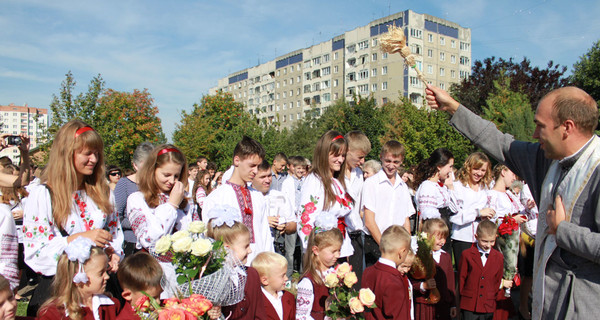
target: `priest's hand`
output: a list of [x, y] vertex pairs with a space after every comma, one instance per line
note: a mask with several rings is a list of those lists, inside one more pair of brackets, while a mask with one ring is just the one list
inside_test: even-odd
[[546, 220], [548, 225], [548, 234], [556, 234], [557, 227], [561, 222], [566, 220], [565, 208], [560, 195], [557, 195], [556, 200], [555, 198], [554, 208], [550, 207], [547, 212]]
[[441, 89], [428, 84], [427, 85], [426, 92], [426, 96], [427, 104], [433, 109], [445, 111], [451, 114], [455, 113], [459, 106], [459, 103], [455, 100], [445, 91]]

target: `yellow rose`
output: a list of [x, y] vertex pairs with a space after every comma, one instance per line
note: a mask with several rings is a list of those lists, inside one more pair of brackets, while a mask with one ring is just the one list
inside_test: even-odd
[[187, 237], [174, 241], [172, 246], [174, 252], [180, 252], [178, 253], [188, 252], [190, 249], [193, 241], [191, 237]]
[[155, 245], [155, 249], [154, 249], [157, 254], [163, 254], [167, 252], [171, 247], [171, 238], [169, 235], [165, 235], [158, 240]]
[[336, 272], [339, 277], [342, 278], [349, 272], [350, 272], [352, 268], [351, 267], [347, 262], [344, 262], [336, 267]]
[[352, 313], [354, 314], [358, 313], [362, 313], [364, 311], [364, 307], [362, 302], [356, 297], [354, 297], [349, 300], [348, 304], [350, 308]]
[[206, 226], [204, 222], [200, 221], [194, 221], [189, 224], [188, 231], [192, 233], [196, 233], [197, 234], [202, 233], [206, 231]]
[[189, 232], [185, 230], [181, 230], [181, 231], [176, 232], [171, 236], [171, 240], [174, 242], [175, 242], [183, 238], [191, 237]]
[[339, 281], [338, 277], [336, 273], [330, 273], [326, 275], [325, 280], [325, 285], [330, 288], [334, 287], [338, 285]]
[[358, 280], [355, 272], [350, 272], [345, 275], [344, 280], [343, 280], [345, 285], [349, 288], [350, 288], [355, 284], [356, 284]]
[[368, 307], [371, 308], [375, 302], [375, 296], [373, 292], [369, 289], [367, 288], [363, 288], [365, 289], [360, 289], [359, 294], [359, 298], [362, 303], [363, 304]]
[[210, 240], [206, 239], [198, 239], [191, 244], [191, 253], [196, 256], [201, 257], [205, 256], [208, 252], [210, 252], [212, 248], [212, 244]]

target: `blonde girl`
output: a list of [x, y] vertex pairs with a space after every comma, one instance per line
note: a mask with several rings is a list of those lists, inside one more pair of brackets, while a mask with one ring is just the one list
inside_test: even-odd
[[494, 168], [493, 174], [495, 183], [492, 189], [488, 191], [488, 202], [487, 206], [491, 208], [495, 211], [495, 216], [489, 220], [494, 222], [501, 221], [503, 217], [513, 215], [516, 221], [520, 224], [527, 221], [527, 211], [520, 201], [518, 197], [509, 191], [509, 187], [516, 181], [516, 175], [503, 164], [497, 164]]
[[97, 132], [87, 124], [79, 120], [71, 120], [60, 128], [53, 141], [47, 166], [40, 177], [40, 185], [32, 186], [29, 190], [29, 196], [24, 206], [23, 238], [25, 261], [32, 269], [40, 275], [39, 283], [34, 292], [28, 307], [28, 316], [35, 316], [40, 305], [48, 298], [51, 281], [56, 272], [58, 259], [68, 244], [76, 238], [83, 236], [91, 240], [99, 247], [108, 248], [110, 272], [116, 272], [122, 253], [123, 235], [119, 220], [114, 208], [114, 201], [104, 174], [103, 141]]
[[352, 255], [354, 251], [349, 237], [346, 231], [344, 218], [351, 212], [354, 205], [354, 199], [346, 192], [343, 175], [340, 179], [341, 167], [344, 162], [348, 147], [346, 139], [337, 131], [331, 130], [322, 135], [315, 147], [311, 172], [307, 177], [301, 188], [300, 207], [300, 222], [298, 226], [298, 231], [304, 250], [307, 250], [308, 238], [314, 226], [315, 218], [322, 213], [331, 213], [338, 221], [338, 227], [344, 236], [341, 252], [341, 257], [346, 257]]
[[321, 213], [315, 222], [315, 227], [311, 232], [309, 237], [307, 249], [304, 255], [303, 267], [304, 271], [302, 280], [298, 284], [298, 290], [296, 304], [296, 319], [318, 319], [323, 320], [325, 316], [325, 301], [329, 295], [328, 290], [324, 283], [325, 276], [329, 269], [334, 266], [337, 260], [340, 256], [340, 251], [344, 240], [341, 232], [337, 227], [337, 219], [331, 213]]
[[192, 190], [192, 194], [194, 195], [194, 202], [197, 206], [199, 212], [201, 213], [202, 207], [203, 207], [204, 199], [209, 195], [212, 190], [211, 177], [209, 170], [200, 170], [196, 176]]
[[14, 320], [16, 315], [17, 307], [17, 302], [14, 295], [8, 280], [4, 276], [0, 275], [0, 319], [7, 320]]
[[103, 248], [97, 246], [88, 238], [81, 236], [71, 242], [65, 249], [58, 262], [56, 275], [52, 284], [52, 297], [40, 308], [37, 319], [43, 320], [47, 319], [98, 320], [109, 320], [116, 319], [120, 306], [118, 300], [105, 295], [106, 284], [109, 279], [107, 271], [108, 257]]
[[468, 249], [476, 242], [475, 235], [480, 219], [488, 219], [494, 216], [494, 211], [487, 206], [487, 193], [488, 187], [492, 179], [492, 170], [489, 158], [484, 153], [476, 152], [469, 155], [465, 161], [462, 167], [457, 174], [457, 179], [453, 182], [454, 188], [452, 192], [456, 200], [458, 208], [456, 215], [449, 218], [452, 224], [451, 237], [455, 263], [459, 262], [463, 251]]
[[126, 212], [137, 240], [136, 247], [147, 251], [158, 259], [163, 269], [167, 283], [160, 298], [169, 298], [175, 293], [176, 279], [175, 269], [171, 261], [171, 257], [167, 255], [157, 255], [154, 250], [156, 242], [163, 236], [171, 234], [178, 230], [184, 230], [190, 222], [199, 219], [190, 208], [185, 197], [185, 187], [182, 181], [187, 181], [188, 170], [186, 160], [181, 151], [172, 145], [157, 146], [144, 162], [137, 176], [139, 191], [131, 194], [128, 198]]

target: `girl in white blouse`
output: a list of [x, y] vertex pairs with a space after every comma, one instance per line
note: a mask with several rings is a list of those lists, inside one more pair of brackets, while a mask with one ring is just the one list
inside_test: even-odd
[[50, 282], [55, 274], [58, 260], [68, 243], [80, 236], [91, 239], [96, 245], [105, 249], [109, 258], [109, 272], [116, 272], [122, 255], [123, 234], [118, 217], [114, 208], [114, 199], [104, 176], [104, 167], [103, 142], [98, 133], [85, 123], [79, 120], [72, 120], [61, 127], [53, 141], [48, 164], [41, 177], [41, 184], [31, 187], [24, 208], [23, 238], [25, 261], [34, 271], [41, 275], [40, 281], [34, 292], [28, 308], [28, 315], [35, 316], [38, 308], [49, 295]]
[[155, 148], [145, 161], [138, 175], [138, 183], [139, 191], [130, 195], [127, 202], [127, 215], [137, 239], [136, 247], [147, 251], [158, 259], [163, 269], [168, 284], [164, 286], [161, 298], [167, 298], [173, 295], [176, 284], [175, 268], [169, 255], [159, 255], [155, 253], [154, 248], [156, 243], [162, 236], [171, 234], [179, 230], [185, 229], [190, 222], [199, 219], [195, 211], [191, 210], [185, 196], [185, 185], [180, 181], [187, 181], [187, 164], [184, 155], [174, 145], [162, 145]]
[[354, 200], [346, 191], [343, 177], [339, 179], [342, 164], [344, 163], [346, 152], [348, 148], [345, 138], [338, 131], [330, 130], [319, 139], [316, 145], [313, 158], [312, 169], [302, 186], [299, 213], [298, 233], [305, 251], [309, 236], [314, 226], [315, 218], [322, 212], [332, 213], [338, 220], [338, 226], [344, 237], [341, 252], [341, 257], [346, 257], [352, 255], [354, 251], [349, 237], [345, 229], [344, 217], [350, 213], [354, 205]]

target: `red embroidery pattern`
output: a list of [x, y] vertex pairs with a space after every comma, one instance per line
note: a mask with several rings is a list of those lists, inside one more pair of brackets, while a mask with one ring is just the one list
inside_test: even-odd
[[91, 220], [89, 215], [87, 212], [87, 205], [84, 200], [82, 200], [80, 195], [80, 191], [78, 191], [73, 194], [73, 197], [79, 210], [82, 221], [86, 230], [87, 231], [91, 230], [92, 226], [93, 226], [94, 222], [95, 221]]
[[250, 243], [255, 243], [255, 239], [253, 227], [253, 219], [252, 214], [253, 210], [251, 197], [248, 190], [246, 186], [241, 186], [227, 181], [226, 183], [230, 185], [233, 189], [237, 199], [240, 210], [242, 214], [242, 218], [243, 222], [249, 230], [251, 235]]

